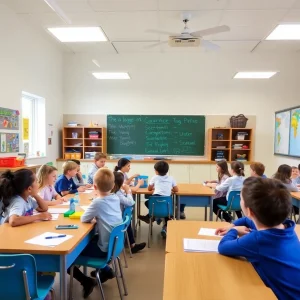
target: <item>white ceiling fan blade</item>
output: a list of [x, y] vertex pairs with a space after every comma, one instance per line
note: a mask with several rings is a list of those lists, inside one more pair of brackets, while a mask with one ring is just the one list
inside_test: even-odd
[[205, 40], [201, 40], [201, 44], [204, 48], [209, 50], [216, 51], [220, 49], [220, 46], [209, 41]]
[[226, 25], [221, 25], [223, 26], [219, 26], [211, 28], [198, 31], [192, 32], [190, 34], [195, 37], [201, 37], [214, 34], [230, 31], [230, 27], [229, 27]]
[[160, 41], [162, 42], [155, 43], [151, 45], [146, 46], [143, 48], [149, 49], [159, 46], [163, 44], [168, 43], [167, 41]]
[[146, 32], [151, 33], [155, 33], [167, 35], [172, 36], [176, 36], [180, 34], [177, 33], [164, 31], [153, 29], [148, 29], [150, 30], [146, 30]]

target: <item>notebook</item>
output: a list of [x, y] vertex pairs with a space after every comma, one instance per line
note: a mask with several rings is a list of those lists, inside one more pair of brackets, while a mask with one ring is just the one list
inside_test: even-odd
[[195, 239], [190, 239], [184, 238], [183, 242], [184, 244], [184, 251], [187, 252], [218, 252], [218, 246], [220, 241], [219, 240], [215, 240]]

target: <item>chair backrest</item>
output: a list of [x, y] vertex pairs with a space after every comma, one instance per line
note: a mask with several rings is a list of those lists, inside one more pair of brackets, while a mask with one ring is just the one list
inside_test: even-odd
[[113, 260], [120, 255], [121, 252], [123, 251], [125, 238], [125, 233], [130, 222], [130, 220], [128, 216], [126, 216], [124, 222], [114, 228], [110, 234], [109, 242], [108, 247], [108, 252], [107, 261], [109, 261]]
[[170, 196], [151, 196], [149, 199], [149, 215], [153, 217], [161, 218], [166, 217], [171, 217], [173, 213], [173, 204], [172, 197]]
[[33, 256], [28, 254], [0, 254], [0, 299], [2, 300], [23, 299], [38, 298], [37, 291], [37, 273], [35, 260]]
[[241, 209], [240, 200], [241, 200], [240, 196], [241, 192], [239, 191], [232, 191], [229, 193], [227, 205], [227, 210], [230, 211], [240, 211]]
[[123, 219], [124, 221], [127, 215], [131, 221], [133, 207], [131, 206], [128, 207], [126, 207], [123, 212]]

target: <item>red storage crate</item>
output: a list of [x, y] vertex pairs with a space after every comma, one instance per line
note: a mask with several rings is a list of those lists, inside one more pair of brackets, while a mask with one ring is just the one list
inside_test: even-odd
[[12, 168], [24, 166], [24, 159], [20, 160], [17, 160], [16, 157], [1, 157], [0, 160], [0, 167], [3, 167]]

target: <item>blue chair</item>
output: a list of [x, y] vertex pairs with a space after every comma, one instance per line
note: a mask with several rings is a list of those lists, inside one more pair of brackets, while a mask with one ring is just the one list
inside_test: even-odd
[[54, 276], [43, 276], [37, 275], [35, 258], [31, 255], [27, 254], [0, 254], [0, 299], [3, 300], [44, 300], [50, 291], [52, 295], [53, 300], [55, 296], [52, 287], [54, 283]]
[[[232, 212], [241, 211], [241, 207], [240, 202], [241, 198], [240, 197], [240, 191], [231, 191], [229, 194], [228, 198], [227, 205], [218, 205], [219, 210], [218, 210], [217, 214], [216, 221], [218, 221], [219, 215], [221, 211], [230, 212]], [[223, 222], [223, 218], [221, 215], [221, 219]]]
[[[93, 268], [97, 270], [96, 275], [97, 282], [99, 286], [101, 294], [103, 300], [105, 300], [105, 297], [99, 274], [99, 270], [104, 268], [108, 264], [112, 264], [114, 270], [119, 291], [120, 297], [123, 300], [123, 294], [121, 289], [120, 278], [121, 275], [124, 292], [126, 296], [128, 295], [127, 288], [125, 282], [123, 271], [119, 256], [122, 252], [124, 248], [125, 233], [127, 229], [128, 217], [126, 217], [124, 222], [117, 226], [113, 229], [110, 235], [108, 247], [108, 253], [106, 258], [98, 258], [82, 256], [77, 257], [71, 268], [70, 277], [70, 293], [69, 298], [72, 299], [73, 279], [73, 275], [74, 265], [89, 267]], [[120, 271], [120, 276], [118, 275]]]
[[[132, 217], [132, 212], [133, 208], [132, 206], [130, 207], [126, 207], [123, 212], [123, 220], [125, 221], [127, 215], [129, 219], [128, 221], [127, 227], [127, 229], [130, 224]], [[131, 246], [130, 243], [127, 231], [126, 230], [125, 237], [126, 235], [126, 240], [130, 255], [130, 258], [132, 258]], [[125, 249], [124, 248], [123, 252], [125, 264], [125, 267], [128, 268], [127, 260], [126, 257], [125, 253]]]
[[150, 248], [150, 240], [152, 233], [152, 224], [154, 219], [157, 218], [163, 218], [168, 217], [169, 219], [174, 217], [173, 216], [173, 201], [172, 196], [151, 196], [149, 199], [149, 212], [150, 218], [148, 236], [148, 248]]

